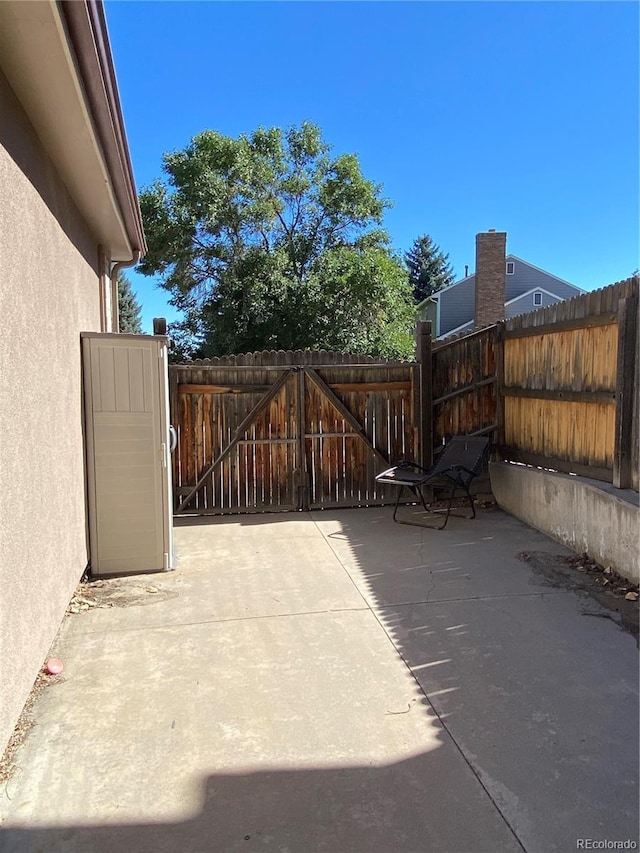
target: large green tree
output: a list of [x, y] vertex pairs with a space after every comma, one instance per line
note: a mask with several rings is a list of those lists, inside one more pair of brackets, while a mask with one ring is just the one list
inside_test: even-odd
[[119, 331], [123, 333], [140, 334], [142, 331], [141, 306], [137, 299], [132, 287], [130, 280], [122, 273], [118, 273], [117, 279], [118, 297]]
[[210, 130], [199, 133], [185, 149], [163, 156], [164, 177], [141, 193], [140, 202], [150, 251], [138, 267], [143, 273], [160, 275], [161, 284], [172, 293], [171, 303], [184, 312], [185, 320], [171, 329], [181, 354], [213, 355], [267, 348], [326, 348], [398, 356], [409, 356], [413, 347], [411, 291], [401, 260], [391, 252], [387, 236], [380, 226], [387, 203], [381, 196], [381, 187], [363, 177], [356, 155], [332, 156], [318, 126], [305, 123], [284, 132], [274, 127], [231, 138]]
[[415, 302], [419, 303], [432, 294], [453, 283], [454, 279], [453, 269], [449, 262], [449, 255], [444, 253], [428, 234], [416, 238], [409, 251], [405, 255], [405, 262], [409, 272], [409, 276]]

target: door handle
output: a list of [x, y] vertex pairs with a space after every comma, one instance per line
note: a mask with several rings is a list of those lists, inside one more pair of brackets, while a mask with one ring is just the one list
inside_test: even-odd
[[169, 435], [170, 439], [169, 444], [169, 450], [171, 454], [175, 451], [177, 444], [177, 431], [173, 425], [169, 425]]

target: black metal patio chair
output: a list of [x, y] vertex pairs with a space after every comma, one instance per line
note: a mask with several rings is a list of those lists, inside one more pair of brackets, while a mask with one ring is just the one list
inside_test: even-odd
[[[438, 452], [437, 458], [430, 469], [426, 469], [411, 461], [401, 460], [392, 467], [375, 476], [377, 482], [399, 487], [392, 520], [398, 523], [441, 530], [445, 527], [448, 521], [456, 491], [461, 488], [466, 493], [472, 513], [468, 518], [475, 518], [476, 512], [469, 488], [474, 478], [481, 472], [487, 461], [490, 444], [489, 439], [485, 437], [455, 436]], [[421, 501], [426, 513], [446, 512], [444, 523], [438, 526], [424, 522], [397, 519], [397, 513], [404, 487], [408, 489]], [[449, 485], [450, 489], [446, 510], [429, 510], [424, 500], [423, 486]]]

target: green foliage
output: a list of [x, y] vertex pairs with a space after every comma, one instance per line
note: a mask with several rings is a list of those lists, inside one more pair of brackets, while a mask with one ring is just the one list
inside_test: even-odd
[[118, 295], [119, 329], [121, 333], [140, 334], [142, 331], [141, 307], [132, 288], [130, 281], [124, 274], [119, 273], [117, 279]]
[[307, 123], [287, 130], [261, 128], [236, 139], [209, 130], [198, 134], [187, 148], [163, 157], [164, 178], [142, 192], [140, 202], [150, 251], [138, 268], [145, 274], [160, 274], [162, 285], [173, 294], [170, 302], [186, 314], [184, 322], [172, 326], [171, 335], [178, 340], [177, 351], [193, 355], [215, 355], [263, 349], [322, 348], [380, 353], [401, 357], [411, 354], [411, 294], [402, 262], [390, 252], [387, 234], [378, 228], [388, 203], [380, 195], [380, 186], [364, 179], [356, 156], [345, 154], [333, 157], [317, 126]]
[[449, 255], [442, 252], [440, 248], [429, 235], [424, 235], [415, 240], [411, 248], [405, 255], [405, 260], [409, 273], [409, 277], [413, 290], [414, 301], [418, 303], [439, 290], [453, 283], [454, 279], [453, 270], [449, 262]]

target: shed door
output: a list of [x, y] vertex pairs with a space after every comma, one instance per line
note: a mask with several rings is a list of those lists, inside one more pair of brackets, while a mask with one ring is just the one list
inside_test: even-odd
[[170, 477], [167, 455], [166, 343], [151, 337], [130, 337], [105, 335], [87, 337], [83, 339], [86, 399], [91, 561], [93, 573], [98, 575], [161, 571], [171, 567]]

